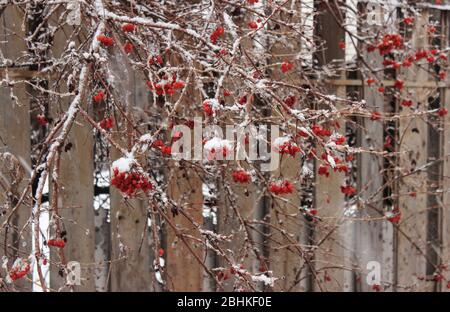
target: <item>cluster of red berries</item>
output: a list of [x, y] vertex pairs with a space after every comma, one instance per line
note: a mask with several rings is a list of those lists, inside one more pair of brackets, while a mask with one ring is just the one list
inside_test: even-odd
[[114, 121], [112, 117], [108, 117], [100, 121], [99, 126], [103, 129], [105, 130], [112, 129], [114, 125]]
[[238, 100], [239, 104], [243, 105], [247, 103], [247, 95], [242, 95], [244, 96], [240, 97], [239, 102]]
[[396, 79], [394, 83], [394, 87], [399, 90], [402, 90], [404, 87], [404, 81], [399, 79]]
[[374, 121], [377, 120], [379, 120], [381, 118], [381, 114], [377, 111], [373, 111], [371, 114], [370, 119]]
[[111, 184], [121, 191], [123, 193], [131, 197], [136, 195], [139, 190], [141, 190], [145, 193], [152, 189], [152, 185], [144, 175], [138, 172], [133, 171], [131, 172], [120, 172], [117, 168], [113, 168], [113, 176], [111, 180]]
[[401, 217], [401, 213], [398, 211], [396, 212], [388, 212], [386, 215], [387, 220], [392, 223], [398, 223], [400, 221]]
[[341, 145], [345, 143], [346, 141], [346, 140], [345, 136], [339, 135], [332, 139], [332, 141], [337, 145]]
[[249, 28], [253, 29], [257, 29], [258, 27], [258, 26], [257, 22], [253, 21], [252, 21], [248, 23]]
[[158, 95], [164, 95], [162, 94], [169, 95], [173, 95], [177, 89], [181, 89], [185, 87], [185, 83], [182, 81], [177, 81], [175, 76], [175, 79], [172, 79], [172, 81], [168, 81], [157, 83], [152, 83], [151, 81], [147, 81], [147, 85], [149, 89], [156, 93]]
[[331, 135], [333, 133], [330, 130], [322, 128], [320, 125], [314, 124], [311, 128], [314, 134], [318, 136], [323, 136], [327, 137]]
[[411, 107], [413, 103], [412, 100], [403, 99], [401, 103], [401, 106], [407, 107]]
[[160, 149], [163, 155], [168, 155], [170, 156], [172, 151], [171, 150], [171, 146], [165, 145], [163, 141], [161, 140], [156, 140], [152, 143], [152, 147], [159, 149]]
[[294, 189], [294, 185], [290, 182], [286, 180], [284, 180], [280, 181], [272, 182], [269, 187], [269, 191], [277, 195], [287, 194], [292, 193]]
[[330, 171], [329, 173], [329, 168], [331, 168], [327, 165], [320, 165], [318, 169], [318, 174], [321, 175], [328, 177], [329, 177]]
[[295, 105], [296, 101], [296, 97], [292, 95], [288, 95], [290, 96], [285, 97], [283, 101], [285, 105], [286, 105], [291, 108]]
[[94, 102], [99, 103], [102, 101], [105, 95], [105, 94], [101, 89], [97, 94], [93, 96], [93, 98]]
[[353, 187], [349, 185], [345, 185], [347, 186], [341, 186], [341, 192], [348, 196], [352, 195], [356, 193], [356, 189]]
[[103, 44], [103, 45], [108, 46], [112, 46], [114, 45], [114, 41], [113, 38], [103, 35], [98, 35], [97, 38], [97, 40]]
[[210, 38], [211, 42], [215, 44], [221, 35], [223, 35], [224, 31], [224, 28], [222, 26], [218, 26], [210, 36]]
[[248, 183], [250, 180], [250, 174], [247, 172], [243, 170], [237, 170], [232, 173], [233, 180], [237, 183]]
[[294, 65], [288, 61], [284, 61], [281, 65], [281, 70], [284, 74], [285, 73], [293, 69], [294, 67]]
[[149, 65], [152, 65], [157, 64], [162, 65], [163, 63], [163, 59], [161, 55], [157, 55], [155, 56], [151, 56], [148, 61]]
[[47, 119], [43, 114], [40, 114], [36, 116], [36, 119], [39, 125], [43, 126], [47, 124], [48, 124], [48, 120]]
[[126, 23], [122, 25], [122, 31], [127, 32], [132, 32], [136, 29], [136, 25], [135, 25], [131, 23]]
[[27, 261], [23, 260], [19, 261], [16, 260], [16, 261], [9, 273], [10, 278], [14, 281], [19, 279], [27, 275], [30, 270], [30, 265]]
[[393, 144], [392, 146], [393, 140], [391, 136], [387, 136], [385, 139], [384, 146], [384, 148], [389, 149], [393, 149]]
[[445, 108], [442, 107], [438, 109], [438, 115], [441, 117], [443, 117], [447, 115], [448, 114], [448, 110]]
[[216, 105], [212, 105], [214, 104], [210, 101], [212, 100], [205, 100], [203, 103], [203, 109], [204, 113], [208, 116], [212, 116], [217, 110], [217, 109]]
[[301, 149], [294, 143], [288, 141], [286, 142], [285, 142], [281, 145], [277, 147], [277, 151], [281, 154], [288, 154], [292, 156], [293, 157], [295, 157], [295, 154], [301, 151]]
[[130, 54], [133, 51], [134, 47], [132, 43], [128, 42], [126, 43], [125, 43], [124, 47], [123, 47], [126, 54]]
[[58, 238], [56, 239], [50, 239], [47, 241], [47, 245], [59, 248], [64, 248], [66, 243], [65, 242], [63, 239]]
[[371, 52], [378, 48], [380, 55], [384, 55], [388, 54], [394, 50], [403, 47], [403, 37], [399, 34], [388, 34], [384, 35], [381, 41], [376, 47], [374, 46], [369, 46], [367, 51]]
[[407, 18], [406, 16], [403, 20], [403, 22], [407, 25], [412, 25], [414, 21], [414, 18], [409, 16]]

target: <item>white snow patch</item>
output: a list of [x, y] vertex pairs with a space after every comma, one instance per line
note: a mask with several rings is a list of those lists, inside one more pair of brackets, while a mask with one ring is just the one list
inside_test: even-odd
[[117, 168], [120, 173], [125, 172], [129, 172], [134, 164], [136, 164], [135, 160], [132, 158], [130, 158], [122, 157], [113, 162], [112, 165], [113, 170]]

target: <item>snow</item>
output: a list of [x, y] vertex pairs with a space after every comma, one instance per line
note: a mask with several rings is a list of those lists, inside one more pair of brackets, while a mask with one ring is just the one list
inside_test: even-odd
[[213, 110], [219, 109], [221, 106], [218, 100], [213, 98], [211, 99], [206, 99], [204, 102], [210, 103], [209, 104]]
[[164, 284], [164, 282], [161, 275], [160, 271], [159, 270], [155, 272], [155, 277], [157, 281], [161, 284]]
[[305, 162], [302, 167], [301, 170], [301, 176], [304, 177], [312, 177], [313, 175], [313, 171], [308, 167], [308, 163]]
[[334, 168], [336, 167], [336, 164], [334, 159], [331, 155], [327, 155], [327, 160], [331, 167]]
[[274, 140], [273, 143], [273, 147], [275, 151], [279, 151], [280, 147], [289, 142], [291, 142], [291, 144], [292, 146], [296, 146], [296, 145], [293, 141], [292, 143], [291, 137], [287, 136], [282, 136], [284, 137], [279, 137]]
[[228, 152], [233, 150], [233, 143], [229, 140], [223, 139], [217, 138], [219, 137], [214, 137], [206, 142], [204, 146], [205, 151], [210, 152], [215, 151], [215, 152], [224, 150], [225, 148]]
[[252, 278], [253, 281], [258, 282], [262, 282], [266, 285], [272, 287], [274, 286], [274, 282], [278, 279], [274, 277], [270, 277], [266, 275], [253, 275]]
[[118, 169], [119, 173], [128, 172], [129, 172], [134, 165], [136, 165], [136, 163], [135, 159], [126, 157], [122, 157], [113, 162], [112, 165], [113, 170], [116, 169]]
[[81, 24], [81, 10], [80, 1], [78, 0], [72, 0], [66, 4], [66, 9], [67, 7], [68, 13], [66, 19], [67, 24], [72, 26]]

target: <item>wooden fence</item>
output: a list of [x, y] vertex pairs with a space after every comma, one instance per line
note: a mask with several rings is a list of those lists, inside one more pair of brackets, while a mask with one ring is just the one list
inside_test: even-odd
[[[374, 291], [378, 289], [365, 282], [374, 260], [380, 264], [382, 289], [386, 291], [448, 291], [450, 255], [450, 125], [447, 118], [441, 119], [426, 115], [413, 114], [396, 100], [383, 95], [368, 86], [358, 72], [348, 71], [333, 79], [324, 81], [323, 90], [341, 96], [355, 96], [366, 101], [367, 107], [382, 113], [398, 113], [400, 117], [375, 121], [368, 118], [341, 121], [341, 130], [354, 140], [356, 147], [381, 153], [361, 153], [353, 162], [356, 169], [351, 176], [358, 189], [358, 197], [345, 197], [339, 189], [350, 177], [338, 173], [327, 179], [317, 174], [304, 184], [305, 188], [288, 196], [289, 203], [273, 200], [258, 192], [257, 185], [233, 190], [219, 189], [220, 198], [205, 200], [205, 185], [212, 187], [220, 185], [220, 180], [204, 181], [185, 168], [177, 167], [170, 161], [158, 163], [158, 175], [169, 182], [168, 194], [191, 217], [191, 221], [169, 214], [164, 215], [150, 203], [142, 200], [125, 201], [120, 193], [100, 183], [99, 168], [120, 157], [116, 150], [106, 148], [82, 118], [77, 119], [68, 139], [72, 146], [59, 159], [61, 174], [56, 182], [62, 184], [62, 192], [55, 195], [49, 190], [48, 198], [58, 200], [67, 237], [64, 259], [81, 262], [83, 284], [73, 289], [79, 291], [197, 291], [234, 290], [232, 276], [219, 288], [204, 269], [225, 266], [212, 252], [203, 250], [204, 235], [198, 232], [195, 225], [226, 235], [235, 235], [225, 248], [232, 251], [236, 262], [253, 271], [266, 264], [277, 279], [273, 291]], [[28, 84], [16, 84], [13, 89], [18, 98], [11, 98], [11, 87], [2, 85], [0, 89], [0, 152], [14, 154], [24, 169], [24, 179], [12, 174], [3, 178], [15, 181], [14, 195], [19, 195], [27, 183], [37, 147], [31, 133], [41, 135], [34, 124], [37, 106], [44, 105], [53, 117], [67, 108], [69, 99], [62, 101], [48, 94], [44, 95]], [[409, 70], [404, 92], [409, 93], [416, 99], [418, 109], [429, 107], [444, 107], [450, 109], [450, 91], [448, 80], [439, 82], [431, 79], [424, 70]], [[8, 5], [3, 12], [0, 27], [0, 47], [4, 57], [16, 59], [28, 48], [21, 38], [25, 37], [20, 9]], [[32, 209], [26, 205], [17, 211], [8, 226], [15, 236], [7, 236], [1, 230], [0, 257], [5, 255], [6, 246], [12, 248], [6, 254], [9, 258], [31, 254], [31, 227], [27, 226]], [[336, 59], [345, 59], [345, 51], [339, 48], [339, 42], [346, 40], [346, 35], [331, 13], [316, 16], [314, 34], [327, 42], [324, 52], [315, 56], [320, 66], [326, 66]], [[437, 6], [423, 11], [411, 34], [415, 50], [430, 44], [426, 27], [430, 20], [438, 21], [442, 35], [439, 43], [444, 50], [449, 44], [450, 10]], [[55, 83], [55, 77], [44, 74], [32, 66], [19, 68], [12, 64], [1, 67], [1, 76], [35, 82]], [[236, 230], [241, 226], [239, 218], [255, 221], [255, 230], [251, 237], [257, 245], [264, 261], [242, 253], [241, 242], [249, 237]], [[59, 253], [51, 253], [50, 258], [50, 289], [55, 290], [68, 290]], [[286, 177], [296, 178], [301, 166], [301, 159], [283, 160], [281, 170]], [[132, 85], [135, 105], [145, 107], [149, 103], [145, 87], [136, 81]], [[313, 226], [298, 209], [308, 203], [320, 212], [321, 221]], [[57, 56], [66, 46], [67, 39], [62, 29], [55, 37], [52, 53]], [[388, 222], [384, 214], [386, 209], [399, 208], [402, 220], [398, 223]], [[283, 223], [286, 233], [258, 224], [258, 220], [269, 220], [273, 226]], [[165, 263], [164, 271], [155, 273], [154, 264], [160, 251]], [[217, 213], [217, 224], [201, 214], [206, 206]], [[228, 191], [235, 191], [239, 215], [229, 204]], [[32, 282], [23, 280], [14, 285], [19, 290], [32, 290]], [[3, 192], [0, 196], [2, 202], [13, 202], [11, 193]], [[382, 82], [386, 88], [393, 87], [393, 76]], [[369, 4], [359, 3], [358, 10], [368, 10]], [[185, 235], [191, 235], [199, 241], [193, 240], [186, 242]], [[4, 223], [9, 214], [7, 209], [0, 221]], [[165, 283], [161, 284], [157, 279], [160, 272]], [[383, 61], [373, 56], [373, 64]], [[194, 97], [201, 101], [201, 96], [193, 91]], [[155, 236], [160, 238], [161, 246], [157, 246]], [[389, 148], [386, 143], [388, 136], [392, 142]], [[260, 284], [258, 290], [270, 290]], [[382, 6], [369, 9], [383, 11]], [[106, 201], [94, 206], [94, 201]], [[153, 222], [148, 228], [148, 216]], [[105, 153], [99, 162], [100, 153]]]

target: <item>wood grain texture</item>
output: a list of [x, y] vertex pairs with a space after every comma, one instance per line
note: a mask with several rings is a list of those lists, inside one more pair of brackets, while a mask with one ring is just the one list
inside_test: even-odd
[[[427, 170], [416, 170], [428, 163], [428, 126], [425, 119], [418, 117], [400, 119], [399, 126], [399, 136], [398, 149], [400, 153], [398, 162], [400, 170], [397, 174], [401, 176], [399, 180], [398, 203], [402, 218], [397, 233], [396, 249], [397, 254], [396, 281], [397, 291], [428, 290], [433, 287], [433, 282], [427, 282], [427, 247], [427, 216], [428, 212], [427, 201]], [[414, 27], [412, 40], [414, 48], [426, 47], [427, 43], [426, 26], [428, 22], [428, 16], [427, 12], [423, 12]], [[431, 90], [423, 89], [414, 89], [412, 97], [420, 110], [425, 110], [428, 106], [428, 97]], [[425, 70], [414, 67], [408, 74], [414, 76], [417, 81], [426, 81], [428, 76]], [[401, 110], [400, 115], [408, 114], [408, 108]], [[416, 197], [408, 195], [412, 192], [416, 192]]]
[[[18, 84], [11, 88], [1, 85], [0, 90], [0, 153], [8, 152], [13, 154], [21, 164], [25, 172], [25, 176], [21, 183], [12, 189], [11, 205], [13, 205], [19, 195], [29, 181], [31, 164], [30, 151], [30, 103], [26, 92], [26, 88], [24, 84]], [[3, 57], [13, 60], [15, 60], [22, 55], [22, 51], [26, 50], [25, 42], [21, 39], [25, 35], [21, 25], [23, 14], [16, 8], [12, 6], [8, 6], [2, 13], [0, 27], [0, 46]], [[22, 204], [13, 216], [11, 224], [12, 228], [9, 229], [7, 242], [12, 248], [8, 248], [9, 253], [8, 256], [12, 263], [16, 257], [28, 258], [31, 253], [31, 227], [22, 230], [31, 216], [31, 207]], [[25, 291], [31, 291], [31, 281], [23, 279], [16, 282], [15, 286], [18, 290]], [[4, 238], [4, 230], [0, 232], [1, 249], [0, 247], [0, 258], [5, 255], [3, 246]], [[6, 193], [2, 190], [0, 193], [0, 204], [5, 203], [6, 197]], [[17, 97], [17, 102], [11, 97], [13, 96]], [[4, 221], [0, 216], [0, 224]]]

